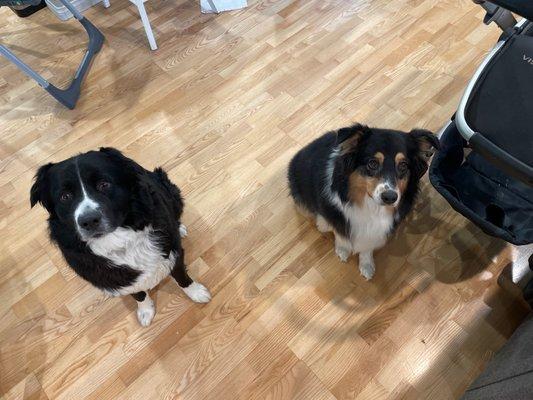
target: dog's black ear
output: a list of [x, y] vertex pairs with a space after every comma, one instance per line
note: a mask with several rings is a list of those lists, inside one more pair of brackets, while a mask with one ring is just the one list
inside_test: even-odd
[[125, 156], [123, 153], [116, 149], [111, 147], [102, 147], [98, 150], [103, 153], [104, 153], [113, 160], [125, 170], [123, 171], [133, 172], [139, 174], [143, 172], [143, 168], [133, 160]]
[[440, 145], [439, 140], [433, 133], [427, 130], [421, 129], [413, 129], [410, 133], [411, 136], [415, 141], [418, 147], [420, 157], [428, 161], [435, 152], [440, 149]]
[[428, 168], [428, 163], [431, 157], [440, 147], [439, 139], [430, 131], [422, 129], [413, 129], [409, 134], [417, 147], [417, 153], [415, 167], [415, 174], [419, 179], [424, 175]]
[[111, 157], [119, 159], [126, 159], [122, 152], [121, 153], [118, 149], [111, 147], [101, 147], [100, 146], [99, 151], [108, 155]]
[[339, 129], [337, 132], [337, 137], [336, 142], [339, 149], [341, 155], [343, 155], [354, 151], [357, 146], [363, 138], [368, 136], [371, 134], [371, 130], [367, 126], [359, 124], [354, 125], [349, 127]]
[[49, 162], [48, 164], [41, 166], [38, 170], [34, 178], [34, 183], [31, 188], [30, 193], [30, 203], [32, 208], [39, 202], [47, 209], [49, 209], [49, 203], [47, 199], [46, 189], [48, 185], [48, 173], [50, 169], [54, 164]]

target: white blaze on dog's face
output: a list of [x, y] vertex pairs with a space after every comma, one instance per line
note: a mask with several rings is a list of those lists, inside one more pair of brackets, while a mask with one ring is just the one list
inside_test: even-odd
[[123, 223], [129, 211], [131, 195], [134, 185], [131, 171], [123, 166], [119, 155], [115, 155], [112, 150], [92, 151], [66, 160], [56, 164], [49, 164], [40, 168], [37, 174], [36, 180], [31, 192], [31, 200], [32, 206], [38, 201], [63, 224], [69, 226], [74, 234], [76, 234], [84, 241], [104, 235], [113, 231]]
[[102, 206], [90, 196], [86, 187], [87, 184], [81, 176], [78, 162], [76, 160], [75, 165], [76, 171], [81, 194], [78, 199], [77, 204], [74, 210], [74, 220], [79, 234], [82, 239], [85, 239], [92, 236], [96, 236], [106, 231], [105, 227], [108, 223], [102, 212]]

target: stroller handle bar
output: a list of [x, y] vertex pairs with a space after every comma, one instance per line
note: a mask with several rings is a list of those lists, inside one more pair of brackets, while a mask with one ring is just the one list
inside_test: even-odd
[[519, 15], [529, 20], [533, 20], [533, 1], [529, 0], [492, 0], [488, 1], [480, 0], [474, 0], [477, 4], [488, 3], [492, 3], [498, 6], [502, 7]]
[[[480, 65], [469, 82], [462, 97], [455, 117], [456, 121], [456, 125], [462, 137], [471, 145], [472, 149], [478, 152], [493, 163], [517, 178], [533, 187], [533, 168], [522, 161], [507, 153], [495, 145], [489, 140], [479, 133], [473, 130], [469, 125], [466, 118], [466, 111], [472, 94], [479, 79], [487, 66], [498, 53], [505, 43], [505, 40], [500, 40]], [[522, 28], [528, 21], [525, 18], [516, 25], [517, 30]]]

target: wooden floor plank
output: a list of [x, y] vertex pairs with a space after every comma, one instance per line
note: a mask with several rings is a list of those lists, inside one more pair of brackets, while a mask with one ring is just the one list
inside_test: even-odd
[[[8, 399], [255, 399], [457, 399], [517, 327], [527, 310], [497, 285], [498, 274], [513, 259], [509, 246], [490, 238], [450, 208], [424, 178], [420, 197], [414, 211], [384, 248], [376, 253], [377, 275], [369, 282], [359, 275], [356, 260], [342, 264], [334, 255], [332, 235], [318, 233], [313, 221], [297, 213], [289, 197], [285, 167], [297, 149], [325, 132], [356, 121], [408, 130], [417, 127], [438, 131], [454, 112], [468, 79], [499, 36], [497, 28], [482, 25], [483, 10], [470, 1], [398, 0], [346, 1], [249, 0], [247, 9], [221, 14], [200, 14], [197, 0], [151, 1], [146, 4], [160, 48], [150, 52], [136, 10], [129, 2], [116, 0], [108, 10], [97, 4], [84, 14], [105, 33], [106, 43], [92, 65], [76, 110], [66, 110], [12, 64], [0, 58], [0, 319], [0, 397]], [[149, 329], [137, 326], [133, 299], [108, 298], [75, 276], [47, 237], [44, 209], [29, 209], [29, 190], [37, 166], [101, 146], [115, 146], [148, 168], [164, 165], [187, 199], [184, 220], [190, 231], [184, 247], [191, 274], [210, 288], [215, 298], [207, 305], [195, 305], [168, 279], [153, 293], [158, 313]], [[79, 62], [87, 39], [76, 21], [60, 22], [46, 10], [21, 20], [5, 7], [0, 9], [1, 41], [54, 84], [66, 85]]]

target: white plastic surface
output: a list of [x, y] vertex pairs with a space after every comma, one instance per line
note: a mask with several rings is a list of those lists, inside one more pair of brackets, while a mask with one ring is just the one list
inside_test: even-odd
[[[58, 0], [45, 0], [49, 9], [61, 20], [67, 20], [73, 17], [72, 13]], [[69, 0], [70, 2], [80, 13], [97, 4], [103, 1], [101, 0]]]

